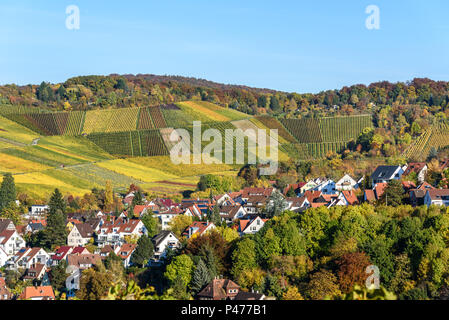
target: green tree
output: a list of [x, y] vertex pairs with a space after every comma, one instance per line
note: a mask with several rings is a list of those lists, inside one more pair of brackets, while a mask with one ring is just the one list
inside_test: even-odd
[[311, 299], [316, 300], [322, 300], [326, 298], [333, 298], [333, 297], [341, 294], [339, 287], [337, 283], [337, 279], [334, 274], [330, 271], [323, 269], [311, 275], [310, 280], [307, 286], [307, 293]]
[[200, 292], [212, 279], [208, 269], [202, 259], [200, 259], [193, 274], [191, 285], [192, 290], [196, 293]]
[[69, 274], [66, 273], [67, 264], [65, 260], [62, 260], [58, 265], [51, 268], [50, 274], [51, 284], [54, 290], [62, 291], [61, 290], [61, 289], [65, 288], [65, 282]]
[[156, 217], [152, 211], [147, 211], [147, 213], [143, 215], [141, 219], [148, 233], [148, 236], [151, 238], [158, 234], [161, 230], [160, 220]]
[[143, 267], [146, 265], [153, 254], [154, 250], [153, 244], [152, 243], [148, 236], [144, 235], [142, 235], [138, 240], [136, 249], [134, 252], [131, 257], [131, 263]]
[[16, 226], [21, 224], [22, 223], [21, 208], [17, 206], [14, 202], [10, 202], [8, 206], [3, 208], [0, 213], [0, 217], [6, 219], [10, 219]]
[[279, 111], [281, 108], [279, 102], [279, 101], [276, 96], [272, 96], [270, 100], [270, 108], [275, 112]]
[[391, 180], [388, 184], [386, 188], [379, 201], [382, 204], [395, 207], [401, 205], [404, 195], [404, 190], [400, 181], [398, 180]]
[[44, 231], [43, 238], [44, 248], [51, 249], [57, 246], [61, 246], [66, 244], [67, 236], [66, 223], [66, 217], [64, 213], [65, 209], [65, 203], [61, 193], [56, 188], [50, 199], [49, 204], [49, 212], [47, 218], [47, 226]]
[[232, 252], [232, 260], [233, 264], [231, 272], [232, 276], [233, 274], [234, 279], [238, 279], [242, 272], [247, 270], [251, 270], [258, 267], [256, 260], [256, 253], [255, 251], [256, 245], [254, 240], [247, 238], [242, 239], [237, 245], [236, 249]]
[[279, 191], [275, 191], [269, 198], [269, 202], [266, 207], [264, 212], [267, 216], [268, 217], [273, 218], [271, 217], [277, 216], [284, 212], [288, 207], [288, 203], [287, 202], [283, 196]]
[[3, 176], [3, 180], [0, 189], [0, 210], [9, 206], [11, 202], [15, 202], [17, 194], [16, 193], [16, 189], [14, 180], [13, 176], [9, 173], [7, 173]]
[[113, 286], [112, 278], [103, 265], [97, 265], [92, 268], [87, 269], [83, 271], [80, 280], [80, 288], [76, 294], [77, 298], [81, 300], [99, 300], [107, 297], [109, 290]]
[[192, 277], [193, 263], [192, 259], [186, 254], [182, 254], [174, 258], [171, 263], [167, 266], [166, 271], [164, 275], [168, 280], [174, 283], [177, 277], [179, 276], [185, 286], [188, 286], [190, 282]]

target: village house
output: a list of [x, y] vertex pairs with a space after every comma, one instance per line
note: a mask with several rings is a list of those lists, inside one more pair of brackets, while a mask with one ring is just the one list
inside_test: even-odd
[[216, 278], [210, 282], [207, 286], [198, 293], [197, 296], [199, 300], [233, 300], [240, 290], [240, 286], [231, 280], [225, 279], [218, 279]]
[[170, 249], [174, 250], [180, 247], [180, 241], [172, 231], [165, 230], [160, 233], [152, 238], [152, 240], [154, 247], [154, 251], [153, 260], [158, 263], [159, 261], [165, 259], [168, 250]]
[[367, 202], [372, 203], [379, 200], [383, 194], [385, 190], [388, 185], [388, 183], [377, 183], [372, 190], [369, 189], [365, 190], [364, 195], [364, 201]]
[[377, 185], [375, 184], [383, 183], [387, 183], [392, 180], [400, 180], [405, 170], [403, 167], [399, 166], [378, 166], [374, 172], [371, 177], [372, 181], [372, 184], [373, 188]]
[[29, 209], [29, 216], [34, 217], [42, 216], [48, 213], [49, 207], [48, 205], [32, 205]]
[[424, 199], [428, 190], [436, 189], [433, 186], [426, 182], [424, 182], [419, 186], [415, 189], [413, 189], [409, 191], [410, 199], [410, 204], [413, 206], [419, 206], [424, 205]]
[[235, 205], [225, 206], [220, 207], [219, 210], [220, 217], [229, 224], [236, 220], [244, 218], [247, 214], [246, 208], [240, 205], [236, 204]]
[[424, 200], [424, 204], [428, 206], [432, 205], [445, 206], [449, 206], [449, 189], [431, 189], [426, 191], [426, 194]]
[[290, 184], [286, 187], [284, 188], [283, 193], [284, 196], [287, 196], [287, 193], [292, 189], [294, 193], [298, 196], [302, 193], [301, 190], [302, 187], [306, 184], [305, 182], [301, 182], [301, 183], [294, 184]]
[[211, 230], [215, 229], [215, 225], [212, 222], [194, 221], [191, 225], [186, 228], [182, 235], [189, 239], [190, 238], [194, 235], [196, 236], [200, 236]]
[[97, 242], [99, 247], [103, 247], [104, 245], [119, 246], [125, 243], [125, 236], [140, 238], [144, 234], [145, 228], [143, 222], [139, 219], [117, 218], [118, 219], [113, 218], [113, 220], [106, 222], [101, 226], [97, 236]]
[[250, 196], [246, 199], [246, 203], [243, 204], [244, 209], [246, 210], [247, 214], [251, 215], [260, 214], [265, 207], [268, 201], [269, 201], [269, 197], [268, 197], [264, 195], [253, 195], [255, 196]]
[[50, 257], [48, 253], [44, 249], [36, 247], [37, 248], [22, 248], [13, 256], [7, 261], [6, 266], [9, 269], [17, 270], [18, 269], [28, 269], [37, 264], [41, 264], [45, 265], [49, 264]]
[[333, 205], [334, 206], [344, 206], [355, 205], [359, 204], [359, 202], [356, 193], [352, 190], [348, 191], [344, 190], [345, 191], [341, 191], [341, 192]]
[[55, 300], [55, 297], [53, 289], [51, 286], [28, 286], [30, 287], [26, 287], [19, 297], [19, 300]]
[[337, 193], [336, 192], [336, 183], [332, 180], [328, 179], [330, 180], [325, 180], [323, 181], [311, 190], [323, 192], [321, 193], [329, 195]]
[[25, 271], [25, 274], [23, 278], [25, 280], [35, 280], [33, 279], [41, 280], [44, 276], [45, 275], [47, 270], [47, 266], [45, 264], [41, 264], [39, 263], [34, 265], [33, 265]]
[[335, 185], [335, 189], [339, 191], [348, 191], [356, 189], [360, 188], [359, 187], [358, 182], [352, 178], [349, 174], [345, 174], [341, 179], [337, 181]]
[[0, 220], [0, 248], [4, 250], [6, 254], [10, 256], [18, 252], [21, 248], [26, 246], [26, 242], [18, 233], [12, 221], [8, 219]]
[[268, 222], [268, 219], [263, 219], [259, 216], [256, 217], [252, 219], [239, 220], [239, 224], [237, 232], [242, 236], [246, 234], [254, 234], [258, 232], [264, 225], [267, 220]]
[[94, 231], [90, 225], [86, 223], [82, 223], [84, 224], [75, 224], [72, 229], [68, 235], [67, 240], [68, 245], [71, 246], [83, 246], [89, 243], [94, 236]]
[[307, 197], [306, 196], [303, 196], [299, 197], [295, 197], [291, 198], [289, 197], [284, 200], [286, 200], [288, 205], [287, 210], [293, 211], [296, 212], [302, 212], [304, 211], [311, 206], [309, 201]]
[[428, 169], [427, 164], [424, 162], [415, 162], [413, 163], [409, 163], [406, 170], [404, 171], [403, 176], [407, 176], [412, 173], [412, 172], [416, 174], [417, 176], [418, 183], [422, 183], [426, 180], [425, 179]]
[[160, 221], [162, 230], [168, 230], [170, 227], [170, 222], [177, 216], [182, 213], [182, 209], [174, 207], [163, 211], [159, 211], [154, 213], [155, 215], [159, 220]]
[[131, 258], [131, 257], [135, 250], [137, 246], [137, 244], [124, 243], [120, 248], [119, 247], [116, 254], [122, 259], [124, 267], [127, 268], [132, 264], [130, 262]]
[[58, 265], [61, 261], [67, 261], [67, 256], [70, 254], [90, 254], [90, 253], [85, 247], [73, 246], [60, 246], [56, 251], [50, 258], [50, 266], [54, 266]]
[[11, 292], [6, 285], [6, 283], [5, 278], [1, 277], [0, 278], [0, 300], [11, 300], [13, 296]]

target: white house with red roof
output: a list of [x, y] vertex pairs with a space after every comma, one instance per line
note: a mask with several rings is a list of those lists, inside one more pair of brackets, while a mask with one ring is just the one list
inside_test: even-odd
[[185, 209], [184, 214], [185, 215], [193, 217], [197, 217], [201, 219], [202, 217], [202, 213], [200, 209], [197, 204], [193, 204], [195, 205], [190, 206]]
[[37, 247], [33, 248], [23, 248], [18, 251], [14, 256], [10, 258], [6, 264], [8, 269], [15, 269], [22, 268], [26, 269], [30, 268], [34, 265], [39, 264], [48, 265], [50, 260], [50, 256], [44, 249]]
[[2, 249], [10, 256], [18, 252], [21, 248], [26, 246], [25, 240], [20, 236], [15, 227], [12, 221], [8, 219], [0, 220], [0, 248]]
[[344, 206], [355, 205], [359, 204], [359, 202], [356, 194], [353, 190], [347, 191], [349, 190], [345, 190], [341, 192], [336, 200], [332, 204], [332, 206]]
[[159, 218], [161, 224], [162, 230], [168, 230], [170, 227], [170, 222], [177, 216], [182, 213], [182, 209], [175, 207], [169, 209], [164, 211], [160, 211], [156, 213], [154, 213], [155, 216]]
[[424, 203], [428, 206], [432, 205], [445, 206], [449, 206], [449, 189], [428, 189], [424, 198]]
[[97, 242], [99, 247], [103, 247], [103, 246], [108, 244], [112, 246], [121, 246], [125, 241], [125, 236], [134, 236], [138, 238], [143, 235], [145, 230], [143, 222], [139, 219], [118, 218], [111, 221], [106, 222], [101, 226], [99, 231], [97, 235]]
[[254, 234], [258, 232], [264, 225], [267, 220], [268, 222], [268, 219], [263, 219], [259, 216], [256, 217], [252, 219], [250, 219], [240, 220], [238, 230], [237, 230], [241, 236], [247, 234]]
[[121, 247], [116, 250], [117, 253], [116, 253], [123, 261], [124, 267], [127, 268], [130, 266], [130, 261], [131, 257], [135, 250], [136, 250], [137, 244], [124, 243]]

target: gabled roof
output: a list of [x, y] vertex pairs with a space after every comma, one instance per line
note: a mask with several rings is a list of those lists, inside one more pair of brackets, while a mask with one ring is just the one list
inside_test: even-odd
[[376, 198], [374, 190], [367, 189], [366, 191], [365, 189], [365, 197], [366, 201], [371, 202], [372, 202], [376, 201]]
[[449, 189], [433, 189], [431, 190], [427, 190], [428, 193], [432, 201], [433, 200], [443, 200], [443, 198], [449, 200]]
[[241, 287], [234, 282], [230, 280], [226, 279], [215, 279], [205, 287], [198, 295], [200, 297], [208, 298], [216, 300], [221, 300], [226, 299], [227, 295], [227, 292], [231, 289], [235, 289], [239, 290], [240, 288]]
[[19, 299], [25, 300], [38, 297], [45, 297], [54, 300], [55, 297], [54, 292], [51, 286], [42, 286], [38, 287], [31, 286], [27, 287], [26, 287], [20, 296]]
[[423, 182], [420, 186], [417, 187], [418, 190], [424, 190], [431, 189], [435, 189], [435, 187], [434, 187], [428, 183], [427, 182]]
[[172, 231], [167, 230], [163, 230], [165, 231], [162, 231], [157, 235], [152, 238], [153, 243], [154, 241], [155, 247], [159, 246], [159, 244], [163, 241], [171, 234], [177, 240], [178, 240], [177, 238]]
[[194, 221], [191, 225], [187, 227], [183, 234], [184, 235], [188, 235], [190, 229], [196, 229], [194, 230], [196, 231], [191, 234], [195, 234], [197, 233], [200, 235], [206, 231], [211, 225], [213, 226], [215, 225], [211, 222], [198, 221]]
[[393, 178], [394, 173], [399, 169], [402, 168], [399, 166], [378, 166], [372, 175], [372, 179], [374, 180], [383, 179], [388, 179], [386, 180]]
[[0, 232], [0, 244], [4, 244], [3, 245], [10, 240], [10, 239], [14, 234], [17, 231], [15, 230], [5, 230], [2, 232]]
[[81, 269], [86, 265], [94, 265], [100, 262], [102, 257], [98, 254], [82, 254], [76, 253], [78, 254], [68, 254], [67, 259], [68, 265], [72, 265], [77, 267]]
[[352, 191], [342, 191], [342, 193], [346, 200], [349, 204], [349, 205], [353, 205], [358, 203], [358, 199], [355, 192], [351, 190]]
[[414, 163], [410, 163], [404, 173], [405, 176], [409, 175], [412, 172], [414, 172], [418, 174], [426, 165], [426, 163], [424, 162], [416, 162]]
[[73, 247], [71, 246], [61, 246], [56, 250], [54, 255], [51, 256], [51, 259], [57, 261], [63, 259], [71, 251]]
[[244, 232], [255, 220], [259, 219], [264, 223], [270, 219], [263, 219], [258, 216], [257, 217], [250, 219], [243, 219], [239, 221], [239, 228], [240, 232]]
[[242, 206], [238, 205], [234, 205], [232, 206], [222, 206], [220, 209], [220, 213], [223, 213], [222, 216], [228, 219], [234, 219], [234, 218], [239, 211], [240, 210], [242, 209], [245, 210]]
[[0, 219], [0, 233], [6, 230], [15, 230], [15, 227], [12, 221], [13, 220], [7, 219]]
[[123, 259], [127, 259], [133, 253], [137, 246], [137, 244], [124, 243], [120, 248], [117, 255], [121, 258]]
[[377, 183], [375, 186], [374, 190], [375, 194], [377, 200], [380, 199], [388, 185], [388, 183]]
[[416, 184], [412, 181], [403, 181], [402, 184], [403, 188], [407, 191], [411, 189], [415, 189], [416, 188]]
[[76, 228], [80, 234], [82, 238], [89, 238], [93, 237], [94, 233], [94, 231], [90, 225], [86, 223], [82, 223], [84, 224], [78, 224], [74, 225], [74, 228]]

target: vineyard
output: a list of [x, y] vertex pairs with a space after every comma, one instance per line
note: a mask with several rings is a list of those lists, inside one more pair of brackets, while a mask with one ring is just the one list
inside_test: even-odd
[[150, 107], [149, 110], [149, 112], [156, 128], [158, 129], [167, 127], [167, 125], [164, 118], [162, 113], [159, 107]]
[[438, 123], [427, 130], [404, 152], [404, 156], [409, 159], [413, 159], [419, 161], [425, 161], [429, 154], [431, 149], [434, 148], [437, 150], [444, 147], [449, 146], [449, 125], [442, 123]]
[[136, 157], [137, 156], [156, 156], [169, 154], [159, 131], [160, 130], [142, 130], [140, 131], [117, 132], [111, 133], [96, 133], [88, 135], [87, 138], [101, 148], [112, 155]]
[[139, 112], [139, 121], [137, 127], [138, 130], [142, 130], [153, 129], [155, 128], [153, 121], [149, 112], [149, 108], [141, 108]]
[[301, 143], [322, 142], [322, 138], [320, 129], [319, 120], [315, 119], [280, 119], [281, 122], [294, 137]]
[[253, 119], [252, 120], [254, 121], [258, 121], [262, 123], [265, 127], [272, 129], [277, 129], [279, 137], [285, 139], [287, 143], [297, 143], [296, 139], [292, 136], [278, 120], [272, 117], [266, 116], [260, 116]]
[[356, 139], [363, 130], [368, 127], [372, 127], [372, 121], [371, 116], [367, 116], [361, 115], [363, 116], [340, 117], [328, 118], [322, 118], [319, 122], [322, 139], [325, 142], [334, 142], [349, 141], [352, 139]]
[[344, 142], [323, 142], [319, 143], [308, 143], [304, 145], [307, 149], [308, 154], [314, 158], [321, 158], [325, 157], [328, 153], [329, 152], [338, 153], [346, 149], [348, 143]]
[[96, 110], [90, 111], [86, 113], [83, 129], [83, 133], [87, 133], [87, 134], [99, 132], [112, 132], [131, 131], [136, 129], [138, 117], [139, 109], [137, 108], [128, 108], [126, 109]]

